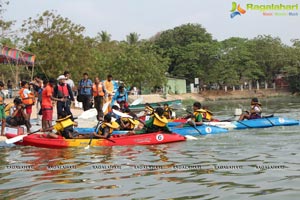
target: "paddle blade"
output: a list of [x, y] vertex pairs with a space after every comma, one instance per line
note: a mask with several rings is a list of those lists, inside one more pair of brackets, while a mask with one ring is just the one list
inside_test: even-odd
[[190, 135], [185, 135], [186, 139], [189, 140], [197, 140], [199, 139], [195, 137]]
[[125, 113], [120, 112], [120, 111], [112, 109], [114, 110], [112, 110], [113, 112], [114, 113], [119, 116], [121, 117], [130, 118], [134, 118], [132, 116]]
[[131, 106], [137, 105], [142, 103], [143, 101], [143, 97], [139, 97], [139, 98], [133, 101], [130, 105]]
[[102, 109], [103, 113], [106, 113], [106, 111], [108, 108], [110, 104], [110, 102], [107, 102], [103, 105]]
[[89, 149], [90, 145], [87, 146], [83, 149], [87, 149], [85, 150]]
[[97, 116], [97, 112], [96, 108], [91, 108], [93, 109], [90, 109], [86, 111], [84, 111], [79, 117], [78, 115], [78, 119], [89, 119]]
[[5, 140], [6, 144], [12, 144], [20, 141], [24, 139], [23, 138], [27, 136], [27, 134], [23, 135], [19, 135], [15, 137]]

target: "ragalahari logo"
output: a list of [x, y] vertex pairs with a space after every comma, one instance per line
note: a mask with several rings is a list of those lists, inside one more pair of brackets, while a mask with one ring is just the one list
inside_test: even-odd
[[232, 9], [229, 11], [231, 12], [230, 17], [233, 18], [238, 15], [245, 14], [246, 12], [246, 10], [240, 7], [240, 4], [235, 3], [237, 2], [232, 2]]

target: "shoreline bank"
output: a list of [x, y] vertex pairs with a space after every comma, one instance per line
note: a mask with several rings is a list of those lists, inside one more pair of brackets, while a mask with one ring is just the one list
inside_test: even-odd
[[228, 91], [226, 92], [222, 90], [218, 90], [202, 91], [199, 93], [174, 94], [163, 95], [159, 94], [141, 95], [136, 96], [130, 95], [129, 97], [129, 101], [131, 102], [140, 97], [144, 98], [142, 103], [152, 103], [179, 99], [184, 100], [190, 100], [203, 102], [206, 101], [231, 100], [246, 99], [250, 99], [254, 97], [261, 98], [288, 96], [292, 96], [291, 92], [290, 92], [286, 90], [265, 89], [261, 89], [259, 90], [251, 90], [237, 91], [239, 90], [233, 91]]
[[[129, 102], [131, 102], [138, 98], [143, 97], [143, 103], [151, 103], [182, 99], [182, 101], [188, 100], [204, 102], [207, 101], [230, 100], [246, 99], [250, 99], [254, 97], [262, 98], [273, 97], [288, 96], [292, 96], [292, 94], [285, 90], [263, 89], [259, 90], [255, 90], [233, 91], [226, 91], [228, 92], [216, 90], [207, 91], [203, 91], [199, 93], [174, 94], [163, 95], [159, 94], [141, 95], [128, 95]], [[71, 110], [74, 116], [78, 116], [84, 111], [80, 108], [76, 107], [72, 107]], [[37, 113], [36, 104], [32, 108], [32, 114], [31, 119], [37, 119]], [[8, 99], [4, 99], [6, 104], [13, 102], [13, 98]], [[53, 119], [56, 120], [56, 106], [54, 106], [54, 114]]]

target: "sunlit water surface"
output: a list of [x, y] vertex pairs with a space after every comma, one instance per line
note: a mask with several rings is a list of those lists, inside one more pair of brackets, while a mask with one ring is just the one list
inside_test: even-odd
[[[275, 127], [263, 129], [240, 130], [218, 135], [210, 135], [191, 141], [153, 146], [97, 147], [93, 147], [87, 150], [83, 148], [57, 149], [48, 149], [31, 147], [9, 146], [0, 143], [0, 193], [1, 199], [97, 199], [101, 198], [110, 199], [225, 199], [270, 199], [275, 200], [300, 199], [300, 135], [300, 126], [292, 126], [290, 127]], [[300, 100], [296, 98], [286, 99], [266, 99], [262, 101], [265, 113], [297, 119], [300, 119]], [[233, 113], [235, 107], [247, 108], [249, 101], [244, 101], [224, 102], [207, 102], [210, 109], [215, 111], [217, 118], [229, 118]]]

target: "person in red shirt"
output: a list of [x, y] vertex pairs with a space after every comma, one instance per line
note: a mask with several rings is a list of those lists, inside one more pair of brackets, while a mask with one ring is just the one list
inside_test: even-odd
[[53, 97], [53, 88], [55, 84], [55, 79], [50, 79], [49, 82], [45, 81], [44, 80], [44, 85], [45, 87], [42, 92], [42, 102], [41, 106], [42, 110], [42, 128], [45, 129], [46, 129], [52, 126], [53, 112], [53, 107], [52, 100], [59, 100]]

